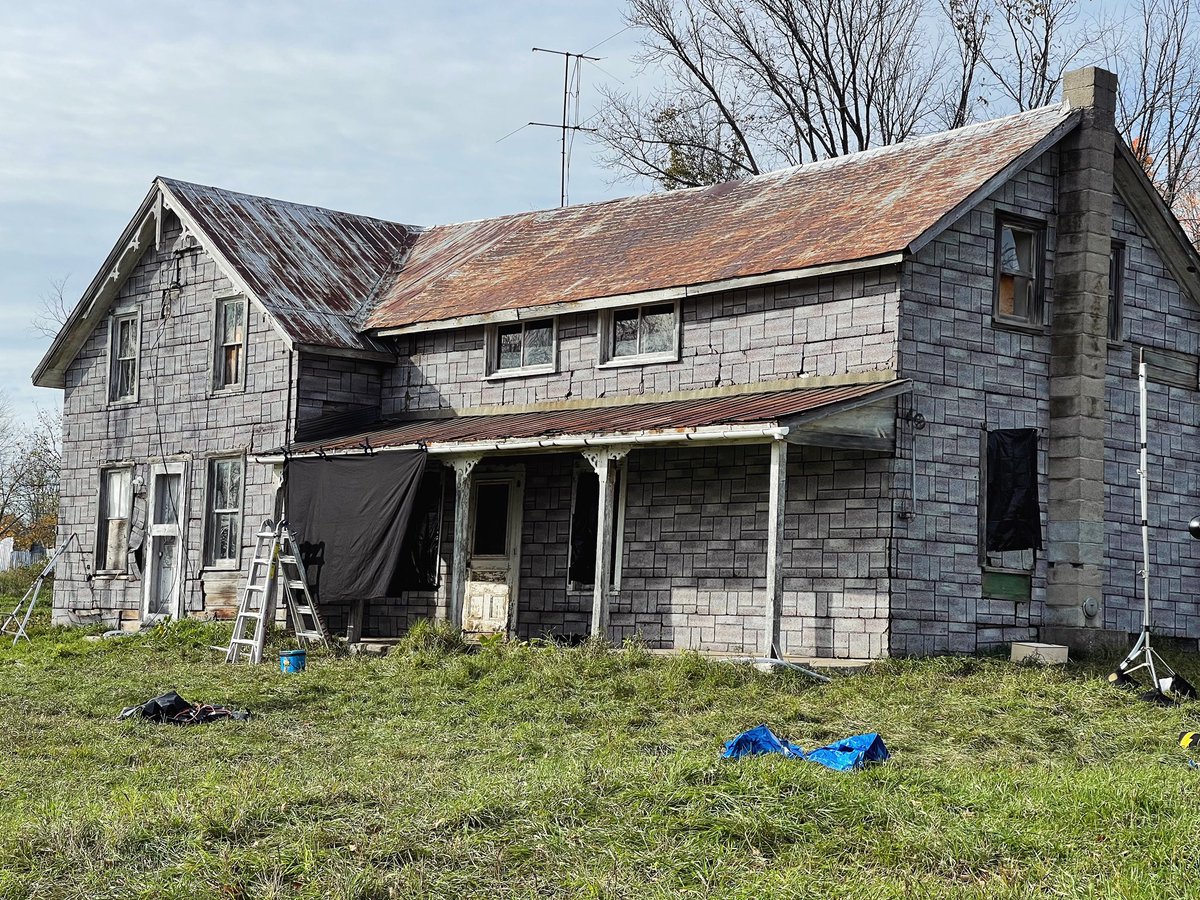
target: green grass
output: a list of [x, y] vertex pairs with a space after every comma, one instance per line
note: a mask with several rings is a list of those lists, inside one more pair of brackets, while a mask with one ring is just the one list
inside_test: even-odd
[[[177, 623], [140, 637], [88, 643], [81, 632], [38, 627], [32, 644], [0, 649], [0, 897], [440, 897], [465, 898], [846, 897], [1185, 897], [1200, 892], [1195, 845], [1199, 775], [1176, 742], [1177, 732], [1200, 724], [1200, 706], [1160, 709], [1109, 687], [1092, 672], [1014, 667], [999, 660], [953, 659], [887, 663], [821, 686], [795, 674], [768, 675], [687, 655], [658, 659], [635, 647], [619, 652], [505, 645], [469, 655], [437, 629], [422, 629], [404, 650], [382, 659], [311, 659], [306, 674], [284, 678], [275, 667], [226, 667], [205, 647], [225, 637], [217, 626]], [[778, 758], [721, 761], [722, 740], [761, 721], [806, 748], [856, 732], [879, 730], [895, 756], [891, 762], [854, 775]], [[184, 729], [113, 720], [119, 709], [174, 687], [187, 698], [252, 709], [252, 721]]]

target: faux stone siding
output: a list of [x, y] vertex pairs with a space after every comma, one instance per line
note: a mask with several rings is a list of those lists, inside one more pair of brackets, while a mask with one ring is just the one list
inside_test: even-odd
[[[913, 405], [926, 421], [924, 430], [903, 429], [899, 456], [894, 465], [897, 512], [913, 509], [912, 517], [895, 519], [890, 651], [897, 655], [983, 651], [1036, 636], [1045, 594], [1045, 564], [1040, 560], [1034, 571], [1031, 603], [988, 599], [982, 597], [982, 571], [978, 559], [981, 432], [984, 428], [1041, 428], [1039, 468], [1043, 518], [1047, 493], [1045, 431], [1049, 422], [1048, 384], [1049, 332], [1025, 333], [992, 325], [995, 216], [998, 211], [1015, 212], [1047, 222], [1046, 301], [1052, 304], [1057, 153], [1047, 152], [918, 253], [905, 269], [902, 287], [900, 341], [900, 376], [913, 379]], [[915, 498], [912, 488], [915, 456]]]
[[132, 463], [148, 487], [134, 498], [134, 538], [145, 518], [151, 459], [185, 460], [186, 506], [184, 608], [191, 615], [218, 612], [205, 596], [201, 575], [205, 479], [209, 455], [246, 454], [242, 527], [243, 563], [247, 563], [259, 522], [273, 514], [274, 492], [272, 467], [254, 463], [250, 456], [283, 443], [286, 415], [288, 366], [286, 348], [261, 312], [249, 307], [245, 390], [211, 394], [211, 335], [216, 297], [233, 294], [233, 288], [211, 259], [195, 250], [183, 254], [177, 274], [184, 287], [177, 298], [167, 304], [163, 290], [176, 278], [173, 232], [167, 230], [161, 250], [149, 247], [118, 296], [116, 307], [135, 306], [141, 311], [141, 345], [138, 401], [123, 405], [108, 404], [108, 317], [96, 328], [66, 374], [59, 542], [76, 533], [84, 552], [69, 554], [54, 587], [55, 621], [115, 623], [140, 619], [144, 584], [139, 577], [88, 580], [96, 561], [100, 469], [113, 464]]
[[[1114, 205], [1114, 237], [1125, 242], [1125, 344], [1110, 345], [1106, 382], [1106, 400], [1109, 416], [1105, 453], [1107, 574], [1105, 589], [1104, 628], [1133, 633], [1140, 631], [1142, 622], [1140, 518], [1138, 492], [1138, 383], [1132, 361], [1132, 344], [1200, 355], [1200, 309], [1184, 295], [1127, 207], [1118, 198]], [[1200, 638], [1200, 604], [1195, 587], [1200, 583], [1200, 543], [1188, 536], [1187, 521], [1200, 512], [1200, 442], [1196, 430], [1200, 420], [1200, 396], [1195, 386], [1188, 389], [1150, 382], [1148, 386], [1149, 513], [1151, 553], [1151, 590], [1155, 632], [1190, 641]]]
[[892, 369], [896, 364], [897, 286], [893, 269], [860, 272], [685, 299], [681, 303], [682, 335], [679, 361], [607, 368], [599, 368], [598, 313], [564, 315], [558, 319], [558, 360], [557, 373], [490, 380], [485, 377], [484, 326], [411, 336], [397, 342], [402, 361], [385, 376], [383, 390], [384, 415], [408, 411], [605, 398], [620, 395], [652, 394], [746, 384], [805, 375], [818, 376]]
[[369, 408], [378, 411], [381, 403], [381, 389], [384, 365], [380, 363], [311, 354], [302, 352], [299, 356], [297, 379], [297, 422], [302, 426], [319, 419]]

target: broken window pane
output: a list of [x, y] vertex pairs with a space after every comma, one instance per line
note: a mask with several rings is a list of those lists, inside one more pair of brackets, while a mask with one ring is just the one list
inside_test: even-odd
[[159, 473], [154, 479], [155, 492], [154, 519], [154, 524], [176, 524], [179, 520], [179, 496], [181, 476], [177, 474], [165, 474]]
[[425, 473], [411, 514], [401, 551], [401, 561], [396, 573], [396, 581], [389, 593], [397, 595], [406, 590], [435, 590], [439, 583], [439, 568], [443, 498], [443, 481], [442, 470]]
[[613, 357], [633, 356], [638, 354], [638, 331], [639, 309], [622, 310], [615, 313], [613, 317], [613, 342], [612, 353]]
[[220, 300], [217, 311], [217, 342], [214, 379], [214, 385], [218, 389], [241, 383], [243, 350], [245, 341], [244, 318], [244, 303], [241, 297]]
[[528, 324], [525, 329], [525, 352], [524, 365], [529, 366], [544, 366], [552, 364], [552, 326], [550, 321]]
[[224, 348], [223, 384], [226, 386], [239, 383], [240, 381], [240, 369], [241, 345], [235, 345]]
[[475, 497], [475, 516], [472, 554], [476, 556], [504, 556], [508, 551], [509, 503], [509, 484], [502, 483], [484, 483], [477, 485]]
[[129, 531], [129, 519], [132, 509], [131, 470], [127, 468], [104, 470], [101, 474], [101, 512], [98, 532], [97, 564], [100, 569], [112, 572], [125, 572], [127, 567]]
[[1030, 228], [1023, 228], [1006, 223], [1001, 225], [998, 234], [996, 308], [996, 315], [1040, 325], [1041, 314], [1039, 298], [1040, 285], [1039, 232]]
[[599, 495], [599, 481], [595, 472], [582, 470], [577, 473], [571, 523], [568, 568], [568, 579], [573, 590], [593, 586], [595, 577], [596, 528], [597, 524]]
[[110, 354], [110, 400], [131, 399], [134, 395], [137, 376], [137, 314], [126, 314], [113, 320]]

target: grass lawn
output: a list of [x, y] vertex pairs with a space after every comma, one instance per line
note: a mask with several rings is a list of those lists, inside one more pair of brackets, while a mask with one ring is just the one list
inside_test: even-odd
[[[1176, 741], [1179, 731], [1200, 725], [1200, 705], [1160, 709], [1110, 687], [1094, 671], [1021, 668], [996, 660], [891, 661], [822, 686], [795, 674], [769, 675], [688, 655], [661, 659], [634, 648], [614, 653], [507, 645], [464, 654], [430, 631], [387, 658], [312, 659], [304, 675], [283, 677], [276, 667], [224, 667], [206, 647], [225, 637], [219, 626], [178, 623], [135, 638], [86, 643], [81, 632], [38, 627], [32, 645], [0, 646], [0, 897], [424, 897], [483, 898], [534, 897], [1180, 897], [1200, 895], [1196, 805], [1200, 776]], [[840, 774], [780, 757], [722, 761], [722, 741], [761, 722], [806, 748], [864, 730], [882, 732], [894, 760], [858, 774]], [[113, 720], [119, 709], [175, 687], [184, 697], [251, 709], [253, 720], [187, 729]]]

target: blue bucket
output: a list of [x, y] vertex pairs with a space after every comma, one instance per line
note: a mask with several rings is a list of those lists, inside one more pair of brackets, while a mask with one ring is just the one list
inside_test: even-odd
[[287, 651], [281, 651], [279, 664], [281, 673], [286, 674], [291, 674], [303, 672], [306, 666], [306, 651], [302, 649]]

